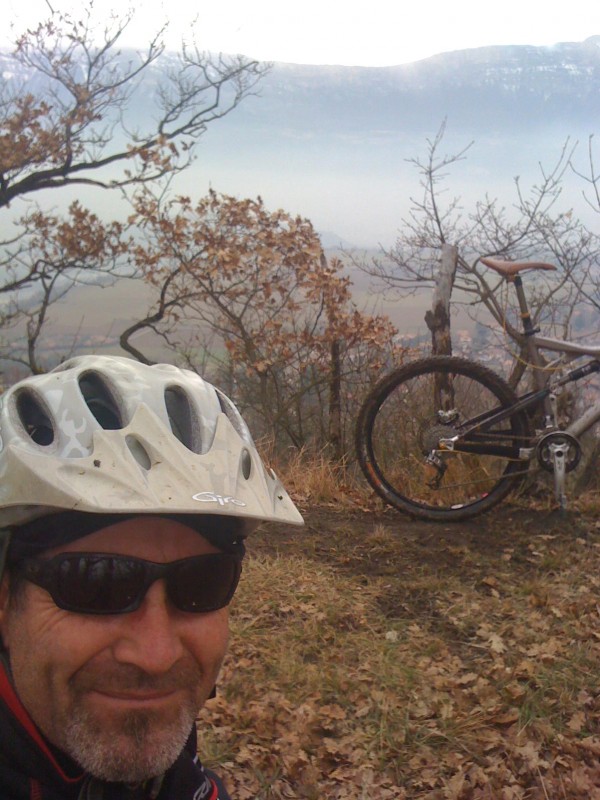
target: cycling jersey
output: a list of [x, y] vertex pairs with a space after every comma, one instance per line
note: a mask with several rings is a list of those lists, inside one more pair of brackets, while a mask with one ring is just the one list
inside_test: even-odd
[[199, 761], [196, 750], [196, 731], [192, 731], [184, 749], [175, 763], [164, 775], [135, 786], [101, 781], [82, 771], [75, 762], [52, 746], [41, 734], [16, 695], [4, 664], [0, 663], [0, 799], [5, 800], [231, 800], [222, 783], [212, 772], [205, 770]]

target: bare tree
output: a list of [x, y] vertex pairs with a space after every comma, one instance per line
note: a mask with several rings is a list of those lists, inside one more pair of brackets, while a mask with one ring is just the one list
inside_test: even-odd
[[[266, 71], [266, 65], [245, 58], [212, 56], [185, 45], [177, 56], [166, 60], [160, 30], [144, 52], [122, 51], [118, 44], [132, 17], [112, 18], [100, 33], [93, 19], [93, 1], [89, 0], [78, 18], [57, 12], [19, 38], [12, 53], [4, 59], [4, 73], [18, 75], [21, 79], [2, 79], [0, 86], [0, 207], [39, 190], [83, 184], [107, 188], [154, 180], [188, 165], [194, 146], [208, 124], [234, 109]], [[150, 108], [140, 124], [138, 105], [150, 89]]]
[[553, 261], [560, 269], [550, 280], [543, 278], [528, 281], [528, 288], [534, 326], [542, 323], [559, 334], [568, 332], [574, 312], [590, 282], [590, 272], [599, 252], [599, 238], [580, 222], [570, 209], [560, 209], [560, 201], [564, 175], [572, 158], [573, 148], [569, 142], [565, 143], [554, 166], [547, 171], [541, 164], [538, 183], [526, 191], [518, 177], [514, 181], [514, 202], [508, 207], [488, 195], [467, 211], [460, 196], [447, 199], [445, 192], [450, 168], [457, 166], [466, 156], [471, 144], [452, 156], [441, 153], [445, 128], [443, 124], [435, 138], [427, 141], [426, 157], [410, 159], [420, 176], [421, 196], [411, 198], [411, 207], [408, 217], [402, 221], [401, 232], [393, 248], [371, 263], [360, 265], [381, 285], [403, 296], [420, 289], [431, 290], [436, 284], [441, 246], [451, 244], [458, 248], [457, 269], [454, 278], [453, 304], [462, 306], [497, 334], [508, 337], [516, 351], [510, 382], [515, 386], [523, 372], [522, 348], [524, 344], [511, 296], [500, 290], [501, 279], [481, 266], [480, 256], [497, 256], [514, 260], [531, 258]]
[[[133, 15], [113, 16], [101, 26], [94, 21], [94, 0], [89, 0], [75, 16], [52, 11], [49, 18], [17, 38], [12, 53], [0, 55], [0, 204], [4, 210], [0, 254], [0, 321], [6, 342], [0, 353], [36, 372], [45, 367], [39, 356], [52, 305], [64, 298], [77, 282], [105, 282], [126, 273], [128, 242], [125, 223], [104, 223], [76, 202], [65, 215], [42, 211], [36, 200], [44, 190], [83, 186], [111, 189], [145, 185], [171, 176], [190, 165], [197, 142], [210, 123], [232, 111], [254, 88], [268, 66], [245, 58], [211, 55], [185, 44], [179, 53], [165, 53], [161, 29], [143, 51], [124, 50], [119, 46]], [[26, 203], [26, 213], [14, 215], [15, 203]]]
[[48, 365], [46, 360], [41, 358], [39, 349], [44, 349], [44, 335], [52, 306], [65, 297], [72, 288], [79, 284], [97, 283], [100, 279], [106, 284], [127, 274], [128, 254], [132, 245], [125, 226], [119, 222], [104, 223], [94, 214], [76, 202], [71, 205], [66, 215], [60, 216], [33, 209], [17, 221], [21, 233], [12, 243], [6, 243], [3, 258], [4, 284], [0, 285], [0, 293], [6, 298], [1, 319], [6, 342], [0, 345], [0, 357], [26, 367], [34, 373], [44, 372]]
[[[570, 164], [573, 171], [583, 183], [582, 197], [587, 206], [596, 214], [600, 214], [600, 174], [597, 167], [597, 155], [595, 151], [595, 140], [593, 134], [588, 139], [585, 168], [576, 166], [575, 159], [571, 158]], [[600, 309], [600, 276], [596, 270], [590, 274], [590, 280], [579, 285], [583, 295], [595, 313]]]
[[370, 349], [373, 370], [393, 335], [387, 319], [362, 315], [351, 300], [348, 279], [343, 276], [341, 262], [325, 260], [319, 240], [308, 220], [281, 211], [269, 212], [261, 200], [239, 199], [211, 192], [194, 204], [187, 198], [154, 197], [147, 189], [135, 197], [136, 220], [143, 233], [133, 251], [137, 267], [157, 297], [145, 316], [122, 332], [121, 346], [137, 358], [149, 362], [149, 358], [131, 339], [142, 330], [151, 331], [173, 349], [186, 354], [188, 364], [193, 366], [199, 357], [206, 363], [206, 339], [211, 336], [214, 348], [209, 356], [214, 369], [222, 369], [220, 380], [246, 412], [256, 416], [256, 429], [301, 447], [307, 443], [329, 443], [337, 457], [344, 450], [341, 414], [343, 389], [350, 374], [368, 375], [367, 359], [358, 359], [362, 349]]

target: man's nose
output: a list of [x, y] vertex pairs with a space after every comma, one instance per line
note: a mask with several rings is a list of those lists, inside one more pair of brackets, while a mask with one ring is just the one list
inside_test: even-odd
[[184, 647], [178, 632], [177, 616], [181, 613], [172, 607], [168, 600], [164, 581], [158, 580], [150, 586], [139, 609], [123, 615], [119, 638], [113, 647], [114, 656], [118, 662], [133, 664], [149, 674], [167, 672], [184, 654]]

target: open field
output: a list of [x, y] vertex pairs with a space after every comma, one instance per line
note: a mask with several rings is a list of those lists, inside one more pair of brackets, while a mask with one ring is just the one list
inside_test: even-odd
[[[157, 290], [144, 281], [124, 278], [111, 285], [81, 284], [73, 286], [66, 296], [51, 306], [38, 349], [47, 368], [75, 353], [89, 352], [123, 354], [118, 338], [128, 327], [156, 310]], [[367, 265], [375, 258], [382, 259], [381, 253], [376, 250], [355, 251], [351, 258], [341, 250], [326, 249], [327, 258], [339, 257], [347, 262], [347, 271], [342, 273], [350, 279], [352, 299], [358, 309], [367, 314], [387, 315], [400, 333], [399, 342], [407, 347], [430, 347], [431, 335], [425, 322], [425, 314], [431, 308], [432, 292], [431, 287], [424, 287], [410, 295], [400, 297], [396, 291], [377, 283], [356, 264]], [[485, 309], [472, 306], [465, 294], [455, 289], [451, 306], [453, 343], [456, 351], [468, 355], [471, 351], [479, 322], [490, 328], [483, 338], [487, 341], [485, 357], [501, 372], [507, 356], [503, 349], [504, 334]], [[176, 356], [160, 336], [148, 329], [133, 335], [131, 342], [152, 359], [173, 360]], [[581, 337], [598, 337], [598, 321], [593, 312], [580, 306], [573, 320], [573, 334]], [[3, 332], [9, 350], [24, 344], [24, 320], [18, 325]], [[184, 343], [197, 338], [197, 328], [188, 323], [188, 331], [181, 320], [178, 327], [178, 340]], [[480, 359], [483, 355], [480, 341], [475, 350]], [[202, 333], [210, 340], [210, 332]]]
[[201, 715], [201, 756], [224, 775], [236, 800], [332, 799], [525, 800], [592, 800], [600, 798], [600, 605], [600, 525], [595, 508], [561, 517], [546, 510], [508, 504], [483, 517], [456, 526], [412, 521], [378, 505], [363, 507], [358, 499], [354, 506], [338, 504], [305, 508], [306, 528], [272, 527], [253, 536], [241, 588], [232, 610], [233, 638], [218, 696]]
[[[152, 308], [157, 292], [142, 280], [122, 279], [113, 285], [92, 284], [75, 286], [50, 309], [49, 320], [42, 338], [42, 350], [50, 362], [78, 352], [123, 353], [118, 344], [119, 335], [136, 321], [144, 317]], [[372, 294], [369, 289], [369, 277], [353, 268], [350, 276], [353, 283], [353, 298], [358, 307], [369, 313], [387, 314], [402, 334], [429, 336], [423, 317], [431, 302], [430, 291], [424, 291], [405, 299], [391, 298], [382, 294]], [[133, 338], [133, 343], [152, 358], [173, 359], [173, 354], [165, 348], [163, 341], [152, 332], [142, 331]], [[455, 328], [473, 328], [474, 323], [466, 317], [465, 312], [459, 309], [454, 322]], [[19, 342], [23, 335], [22, 328], [6, 331], [7, 341]], [[375, 252], [364, 255], [365, 259], [371, 258]]]

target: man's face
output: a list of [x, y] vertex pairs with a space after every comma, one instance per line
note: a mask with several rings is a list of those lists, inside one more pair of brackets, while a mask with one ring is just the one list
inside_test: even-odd
[[[25, 708], [47, 738], [94, 776], [109, 781], [137, 782], [162, 773], [174, 762], [184, 746], [198, 711], [214, 687], [227, 644], [228, 632], [227, 609], [201, 614], [180, 612], [168, 602], [162, 579], [151, 585], [140, 608], [130, 613], [105, 616], [82, 615], [59, 609], [45, 590], [27, 581], [16, 603], [9, 604], [6, 582], [0, 593], [0, 631], [8, 652], [16, 690]], [[134, 556], [154, 562], [168, 562], [217, 550], [195, 531], [175, 521], [149, 517], [121, 522], [46, 553], [50, 556], [65, 552], [100, 552]]]

